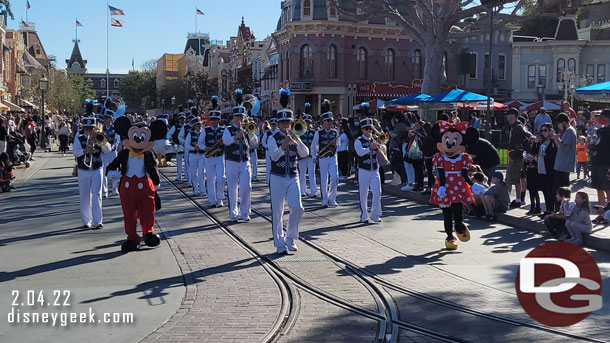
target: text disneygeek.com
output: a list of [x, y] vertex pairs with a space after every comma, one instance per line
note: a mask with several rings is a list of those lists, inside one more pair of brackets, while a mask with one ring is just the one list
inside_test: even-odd
[[[134, 323], [134, 317], [133, 313], [125, 312], [110, 312], [96, 313], [90, 306], [86, 312], [58, 312], [71, 307], [70, 302], [71, 291], [67, 290], [39, 291], [28, 290], [24, 292], [13, 290], [12, 295], [13, 299], [10, 312], [7, 315], [7, 320], [9, 324], [17, 325], [24, 324], [39, 324], [64, 327], [74, 324], [125, 324]], [[50, 311], [44, 311], [45, 308], [54, 309]]]

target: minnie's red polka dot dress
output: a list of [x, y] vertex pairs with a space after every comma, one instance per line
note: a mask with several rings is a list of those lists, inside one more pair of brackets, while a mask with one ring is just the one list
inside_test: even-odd
[[431, 193], [430, 202], [444, 207], [455, 203], [472, 204], [475, 202], [469, 185], [462, 176], [462, 169], [468, 169], [473, 163], [472, 157], [465, 153], [460, 154], [457, 158], [451, 159], [438, 152], [433, 159], [433, 165], [435, 169], [440, 168], [444, 169], [445, 175], [445, 179], [446, 195], [442, 198], [437, 195], [437, 191], [441, 185], [437, 175], [434, 186]]

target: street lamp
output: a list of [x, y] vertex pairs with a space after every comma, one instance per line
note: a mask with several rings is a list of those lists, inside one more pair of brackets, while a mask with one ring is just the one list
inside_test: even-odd
[[545, 84], [539, 83], [541, 84], [538, 84], [536, 88], [537, 88], [538, 92], [541, 96], [541, 98], [544, 104], [545, 98]]
[[488, 7], [488, 12], [490, 15], [489, 40], [488, 65], [488, 78], [486, 87], [487, 103], [487, 116], [486, 131], [490, 133], [492, 116], [491, 101], [491, 95], [493, 68], [492, 70], [493, 60], [492, 52], [493, 44], [493, 35], [494, 13], [494, 8], [504, 3], [504, 0], [481, 0], [481, 4]]
[[165, 98], [162, 98], [161, 100], [161, 104], [162, 112], [165, 112]]
[[174, 111], [176, 100], [175, 96], [172, 96], [171, 99], [171, 107], [172, 119], [174, 116]]
[[47, 78], [43, 75], [40, 79], [39, 81], [39, 85], [41, 92], [41, 113], [39, 119], [40, 117], [40, 139], [39, 143], [41, 147], [42, 148], [43, 148], [44, 140], [43, 142], [44, 136], [44, 129], [45, 131], [44, 125], [45, 105], [44, 96], [48, 86], [48, 82]]

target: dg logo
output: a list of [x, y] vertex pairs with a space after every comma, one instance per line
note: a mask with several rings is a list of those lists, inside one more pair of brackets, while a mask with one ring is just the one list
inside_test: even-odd
[[520, 303], [524, 310], [535, 320], [547, 326], [562, 327], [573, 325], [583, 320], [592, 312], [602, 308], [601, 286], [602, 282], [600, 270], [592, 256], [579, 246], [565, 242], [548, 242], [534, 249], [524, 258], [520, 262], [520, 266], [516, 278], [516, 292]]

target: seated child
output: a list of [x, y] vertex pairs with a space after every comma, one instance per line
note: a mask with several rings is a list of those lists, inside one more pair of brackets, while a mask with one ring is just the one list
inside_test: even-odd
[[492, 186], [482, 195], [481, 200], [484, 207], [486, 215], [485, 219], [495, 222], [497, 213], [505, 213], [508, 209], [510, 201], [510, 196], [508, 192], [508, 188], [506, 184], [503, 180], [504, 176], [501, 172], [497, 171], [491, 175], [491, 180]]
[[571, 212], [574, 207], [574, 203], [570, 202], [571, 192], [568, 187], [561, 187], [557, 189], [556, 195], [556, 199], [561, 202], [559, 212], [554, 213], [550, 214], [544, 218], [544, 222], [547, 229], [556, 239], [564, 239], [568, 237], [567, 229], [565, 225], [566, 220], [571, 214]]
[[575, 198], [575, 205], [572, 210], [570, 215], [567, 219], [565, 225], [571, 237], [571, 238], [566, 241], [579, 245], [583, 245], [582, 234], [585, 233], [591, 233], [592, 229], [592, 225], [590, 215], [591, 210], [589, 201], [588, 194], [584, 192], [577, 192]]

